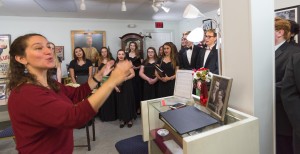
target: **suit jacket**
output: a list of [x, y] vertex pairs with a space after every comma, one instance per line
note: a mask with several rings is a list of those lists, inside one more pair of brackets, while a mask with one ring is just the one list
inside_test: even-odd
[[179, 68], [182, 69], [191, 70], [196, 68], [196, 62], [198, 54], [199, 53], [201, 48], [197, 46], [194, 45], [191, 57], [191, 63], [189, 63], [187, 55], [187, 50], [186, 48], [182, 48], [179, 52]]
[[276, 134], [288, 136], [292, 136], [292, 129], [291, 124], [284, 109], [283, 104], [281, 98], [281, 94], [282, 80], [285, 73], [286, 68], [288, 60], [292, 55], [298, 52], [300, 52], [300, 48], [285, 42], [275, 51], [275, 68], [276, 88]]
[[205, 51], [206, 53], [206, 48], [202, 48], [199, 54], [198, 55], [196, 63], [196, 69], [198, 69], [202, 67], [208, 68], [210, 71], [211, 72], [215, 74], [219, 74], [218, 61], [218, 50], [216, 49], [216, 45], [215, 45], [210, 52], [207, 58], [205, 65], [203, 65], [204, 61]]
[[293, 128], [294, 152], [296, 154], [300, 153], [300, 68], [300, 53], [297, 53], [292, 56], [287, 65], [284, 77], [282, 81], [282, 87], [281, 96], [284, 108], [291, 123]]

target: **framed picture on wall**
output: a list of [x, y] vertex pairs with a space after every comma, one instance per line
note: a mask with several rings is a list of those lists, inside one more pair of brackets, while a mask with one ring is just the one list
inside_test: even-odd
[[208, 99], [207, 106], [206, 108], [212, 113], [212, 115], [222, 121], [224, 121], [225, 116], [228, 105], [228, 102], [230, 94], [232, 83], [233, 79], [231, 78], [218, 75], [216, 75], [214, 74], [212, 78]]
[[63, 61], [64, 59], [64, 46], [55, 46], [55, 51], [58, 57]]
[[203, 23], [203, 30], [205, 30], [205, 31], [209, 29], [212, 29], [212, 22], [214, 22], [210, 19], [207, 19], [202, 21]]
[[71, 33], [71, 37], [72, 53], [72, 57], [74, 57], [73, 52], [75, 47], [81, 47], [84, 51], [87, 59], [90, 59], [94, 64], [101, 48], [106, 46], [106, 32], [104, 31], [92, 31], [76, 30], [72, 30]]
[[5, 78], [1, 79], [0, 80], [0, 105], [6, 105], [7, 103], [7, 96], [6, 89], [7, 79]]
[[9, 53], [11, 41], [11, 35], [7, 34], [0, 34], [0, 78], [5, 78], [7, 77], [7, 73], [9, 64], [9, 60], [10, 58]]
[[[296, 6], [295, 6], [279, 9], [275, 10], [275, 16], [278, 17], [286, 19], [296, 21], [294, 22], [299, 23], [300, 19], [300, 15], [299, 13], [300, 9], [300, 5]], [[299, 36], [295, 38], [295, 40], [297, 43], [299, 39], [300, 41], [300, 35], [297, 35]]]

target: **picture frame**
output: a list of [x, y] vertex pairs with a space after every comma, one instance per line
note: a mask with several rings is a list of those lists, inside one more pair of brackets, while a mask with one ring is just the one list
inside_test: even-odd
[[203, 23], [203, 30], [205, 31], [211, 29], [212, 29], [213, 24], [213, 20], [211, 19], [207, 19], [202, 21]]
[[8, 99], [6, 88], [7, 82], [7, 78], [4, 78], [0, 79], [0, 105], [6, 105], [7, 103], [7, 97]]
[[214, 117], [220, 120], [220, 121], [224, 121], [228, 104], [232, 84], [233, 80], [232, 78], [214, 74], [212, 77], [212, 79], [209, 92], [207, 105], [206, 107], [208, 110], [212, 115]]
[[58, 57], [63, 61], [64, 59], [64, 46], [55, 46], [55, 51]]
[[73, 53], [75, 47], [79, 47], [83, 48], [84, 51], [87, 59], [90, 59], [94, 64], [98, 56], [98, 52], [102, 49], [101, 48], [106, 46], [106, 32], [104, 31], [94, 31], [76, 30], [72, 30], [71, 32], [71, 36], [72, 54], [73, 59], [74, 57]]
[[[275, 10], [275, 16], [278, 17], [286, 19], [296, 21], [294, 22], [299, 23], [300, 19], [300, 5], [296, 5], [298, 6], [293, 6], [285, 8]], [[300, 39], [300, 35], [297, 35], [297, 37], [295, 39], [296, 43], [297, 41], [297, 44]]]
[[0, 59], [1, 57], [0, 66], [0, 78], [6, 78], [7, 76], [8, 69], [9, 65], [10, 58], [9, 53], [11, 41], [11, 35], [9, 34], [0, 34]]

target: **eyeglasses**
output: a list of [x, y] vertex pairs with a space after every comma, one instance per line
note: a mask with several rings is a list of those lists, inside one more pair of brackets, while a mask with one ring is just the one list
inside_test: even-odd
[[210, 39], [211, 37], [215, 37], [213, 36], [205, 35], [205, 39], [206, 38]]

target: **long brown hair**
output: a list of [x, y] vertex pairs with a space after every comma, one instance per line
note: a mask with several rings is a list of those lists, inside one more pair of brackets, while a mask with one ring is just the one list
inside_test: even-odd
[[135, 52], [134, 50], [136, 57], [140, 57], [140, 52], [139, 52], [137, 43], [134, 41], [133, 41], [129, 43], [129, 48], [128, 46], [129, 52], [127, 53], [130, 53], [131, 52], [130, 45], [133, 44], [135, 45]]
[[[171, 62], [173, 69], [176, 69], [176, 66], [180, 64], [178, 64], [178, 58], [177, 60], [178, 56], [178, 51], [176, 46], [171, 42], [166, 42], [165, 44], [164, 42], [163, 48], [164, 46], [168, 46], [172, 49], [171, 50], [170, 56]], [[164, 52], [163, 53], [163, 57], [164, 57], [166, 56]]]
[[[28, 46], [27, 42], [31, 37], [36, 36], [40, 36], [45, 38], [46, 39], [47, 38], [40, 34], [30, 33], [32, 34], [27, 34], [19, 37], [14, 40], [10, 47], [10, 51], [9, 52], [10, 56], [10, 60], [8, 74], [7, 76], [8, 78], [7, 90], [10, 91], [25, 83], [30, 83], [39, 86], [43, 87], [40, 82], [37, 81], [37, 77], [29, 72], [25, 74], [25, 66], [17, 61], [16, 62], [15, 56], [21, 56], [26, 57], [26, 53], [25, 51]], [[51, 74], [50, 71], [47, 71], [47, 81], [50, 88], [57, 92], [58, 92], [59, 88], [58, 84], [51, 78]]]
[[104, 58], [101, 53], [103, 49], [106, 49], [107, 53], [107, 61], [113, 60], [112, 59], [111, 54], [107, 47], [102, 47], [100, 50], [98, 62], [98, 65], [100, 65], [104, 59]]

